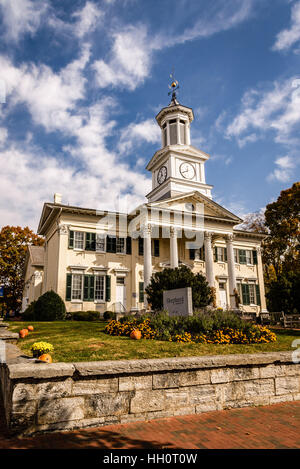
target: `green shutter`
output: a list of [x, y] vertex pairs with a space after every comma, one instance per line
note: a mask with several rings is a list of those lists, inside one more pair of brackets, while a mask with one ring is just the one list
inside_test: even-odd
[[74, 231], [69, 231], [69, 249], [73, 249], [74, 247]]
[[260, 291], [258, 283], [256, 286], [256, 304], [260, 306], [261, 304]]
[[244, 250], [239, 250], [239, 263], [242, 264], [246, 264], [247, 260], [246, 262], [246, 251]]
[[85, 250], [90, 251], [95, 251], [96, 249], [96, 233], [86, 233], [86, 239]]
[[205, 250], [203, 245], [200, 249], [200, 259], [204, 261], [205, 261]]
[[107, 252], [112, 253], [116, 253], [116, 237], [112, 236], [107, 236]]
[[214, 249], [214, 262], [218, 262], [218, 251], [216, 246]]
[[106, 292], [105, 301], [107, 301], [107, 302], [111, 301], [111, 277], [110, 275], [106, 275]]
[[227, 262], [227, 248], [224, 248], [224, 261]]
[[132, 253], [132, 239], [131, 237], [127, 237], [126, 240], [126, 254], [127, 254], [131, 255]]
[[143, 303], [144, 301], [144, 282], [139, 282], [139, 303]]
[[154, 255], [155, 257], [159, 257], [160, 253], [159, 248], [159, 239], [155, 239], [153, 240], [154, 246]]
[[67, 272], [66, 279], [66, 301], [71, 301], [72, 287], [72, 274], [68, 273]]
[[250, 303], [250, 298], [249, 285], [247, 284], [242, 284], [242, 299], [243, 305], [249, 305]]
[[88, 275], [84, 275], [84, 285], [83, 300], [85, 301], [89, 301], [89, 294], [90, 276]]
[[255, 250], [253, 250], [253, 264], [256, 265], [258, 264], [257, 255], [257, 251]]
[[194, 260], [195, 258], [195, 249], [189, 249], [189, 258], [190, 260]]
[[140, 237], [138, 239], [138, 252], [140, 256], [143, 256], [144, 254], [144, 238]]

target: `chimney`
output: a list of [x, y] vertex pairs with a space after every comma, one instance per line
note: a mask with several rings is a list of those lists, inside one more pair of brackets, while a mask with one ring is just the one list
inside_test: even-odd
[[58, 193], [55, 193], [54, 196], [54, 204], [61, 204], [62, 202], [62, 195]]

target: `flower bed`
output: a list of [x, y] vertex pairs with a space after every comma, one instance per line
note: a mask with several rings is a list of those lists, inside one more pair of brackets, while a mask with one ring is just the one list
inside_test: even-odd
[[119, 320], [112, 320], [106, 325], [105, 332], [108, 334], [118, 336], [129, 336], [134, 329], [141, 330], [141, 338], [148, 339], [165, 340], [174, 342], [185, 343], [224, 344], [254, 344], [276, 342], [276, 335], [264, 326], [256, 325], [244, 322], [233, 313], [217, 311], [209, 314], [195, 314], [190, 317], [169, 317], [168, 315], [160, 313], [149, 316], [134, 317], [124, 317]]

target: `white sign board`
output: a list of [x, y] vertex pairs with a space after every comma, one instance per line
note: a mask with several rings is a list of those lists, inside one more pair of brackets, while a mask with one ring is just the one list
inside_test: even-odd
[[190, 316], [193, 314], [192, 295], [192, 290], [190, 286], [185, 288], [177, 289], [165, 291], [163, 293], [163, 300], [164, 310], [168, 311], [170, 316]]

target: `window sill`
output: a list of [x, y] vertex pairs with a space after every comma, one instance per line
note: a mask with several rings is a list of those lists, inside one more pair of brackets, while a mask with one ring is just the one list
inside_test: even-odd
[[106, 303], [105, 300], [94, 300], [94, 303], [97, 304], [105, 304]]
[[78, 248], [73, 248], [73, 251], [78, 252], [83, 252], [86, 250]]
[[83, 303], [83, 300], [71, 300], [71, 303], [75, 303], [79, 304]]

